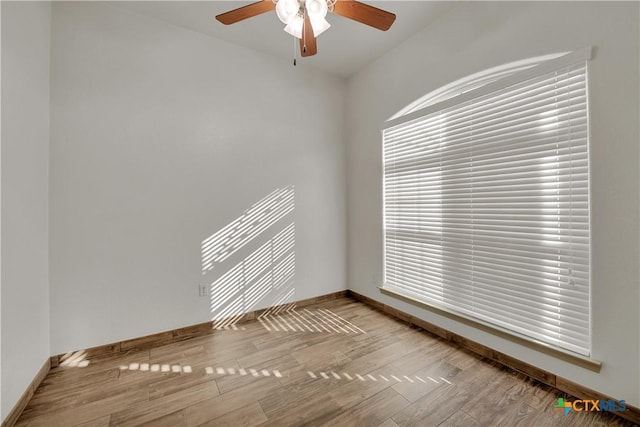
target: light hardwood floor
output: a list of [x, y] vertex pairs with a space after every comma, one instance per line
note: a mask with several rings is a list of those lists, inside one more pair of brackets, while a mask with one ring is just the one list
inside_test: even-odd
[[300, 309], [295, 312], [240, 324], [233, 329], [214, 331], [209, 335], [158, 347], [85, 360], [80, 356], [52, 369], [35, 393], [16, 426], [70, 426], [96, 427], [119, 426], [300, 426], [466, 426], [632, 426], [609, 413], [592, 412], [563, 414], [553, 407], [558, 397], [568, 397], [553, 389], [391, 318], [347, 297]]

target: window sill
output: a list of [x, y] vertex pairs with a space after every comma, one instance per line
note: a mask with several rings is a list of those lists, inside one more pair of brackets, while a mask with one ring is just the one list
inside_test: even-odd
[[469, 318], [445, 309], [439, 308], [418, 300], [409, 296], [404, 295], [388, 288], [379, 287], [380, 292], [384, 294], [445, 317], [499, 337], [531, 349], [595, 372], [600, 372], [602, 366], [602, 362], [591, 358], [567, 351], [533, 339], [478, 320]]

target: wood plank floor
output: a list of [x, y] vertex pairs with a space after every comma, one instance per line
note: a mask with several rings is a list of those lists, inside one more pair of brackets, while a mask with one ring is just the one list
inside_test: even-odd
[[285, 314], [237, 325], [235, 329], [213, 331], [210, 335], [141, 351], [131, 351], [114, 356], [88, 359], [76, 358], [69, 363], [52, 369], [17, 422], [16, 426], [70, 426], [97, 427], [120, 426], [312, 426], [469, 426], [631, 426], [624, 421], [606, 412], [570, 413], [566, 416], [553, 408], [557, 398], [566, 396], [546, 386], [393, 319], [349, 298], [341, 298]]

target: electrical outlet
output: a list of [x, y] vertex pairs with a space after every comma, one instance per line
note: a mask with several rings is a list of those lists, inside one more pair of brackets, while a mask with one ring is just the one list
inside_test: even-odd
[[206, 285], [199, 285], [199, 296], [201, 296], [202, 297], [207, 295], [207, 289]]

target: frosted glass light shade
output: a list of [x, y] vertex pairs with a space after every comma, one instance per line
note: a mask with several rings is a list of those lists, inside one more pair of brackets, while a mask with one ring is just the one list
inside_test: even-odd
[[278, 17], [284, 24], [288, 24], [295, 18], [298, 13], [300, 6], [298, 0], [279, 0], [276, 4], [276, 13]]
[[298, 14], [296, 14], [294, 18], [288, 23], [284, 29], [288, 33], [299, 39], [303, 38], [302, 37], [302, 33], [304, 21], [303, 17]]
[[305, 0], [305, 7], [308, 15], [311, 20], [318, 19], [323, 19], [326, 15], [328, 10], [327, 1], [325, 0]]
[[317, 37], [325, 31], [331, 26], [327, 20], [323, 18], [319, 18], [321, 19], [311, 19], [311, 25], [313, 30], [314, 36], [315, 37]]

